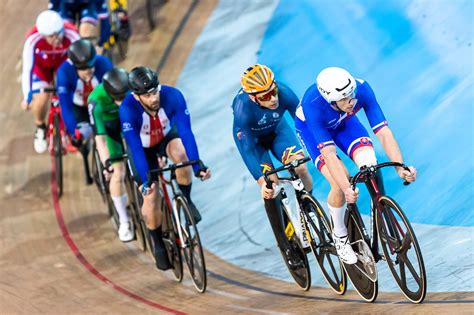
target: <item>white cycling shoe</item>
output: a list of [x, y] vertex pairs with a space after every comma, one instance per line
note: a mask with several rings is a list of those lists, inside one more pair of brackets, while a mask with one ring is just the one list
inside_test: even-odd
[[47, 149], [46, 133], [46, 129], [40, 128], [42, 127], [37, 127], [35, 132], [34, 141], [34, 147], [35, 151], [39, 154], [44, 153]]
[[351, 246], [347, 235], [343, 237], [339, 237], [337, 236], [333, 233], [332, 237], [333, 237], [334, 242], [337, 253], [339, 257], [344, 263], [349, 264], [355, 264], [357, 261], [357, 257]]
[[118, 232], [119, 239], [123, 242], [127, 242], [133, 240], [134, 236], [131, 230], [130, 222], [126, 222], [120, 224]]

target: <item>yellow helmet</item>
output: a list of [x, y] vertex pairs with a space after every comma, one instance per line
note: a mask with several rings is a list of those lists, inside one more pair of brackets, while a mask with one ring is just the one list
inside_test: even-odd
[[241, 84], [244, 92], [250, 94], [259, 93], [268, 90], [272, 85], [274, 81], [274, 75], [272, 71], [266, 65], [257, 64], [250, 67], [245, 70], [241, 77]]

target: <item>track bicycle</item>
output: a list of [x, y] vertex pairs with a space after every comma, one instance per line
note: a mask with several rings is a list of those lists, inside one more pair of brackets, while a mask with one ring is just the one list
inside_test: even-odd
[[[176, 176], [177, 169], [197, 164], [203, 165], [200, 160], [191, 161], [171, 164], [166, 167], [150, 171], [147, 178], [150, 182], [154, 174], [158, 175], [158, 183], [160, 187], [162, 195], [162, 235], [171, 265], [173, 265], [173, 272], [177, 281], [181, 281], [183, 277], [182, 262], [182, 256], [183, 256], [189, 271], [193, 283], [198, 292], [204, 293], [207, 285], [207, 275], [204, 254], [197, 226], [191, 213], [188, 201], [179, 188]], [[164, 174], [169, 172], [169, 178], [165, 178]]]
[[330, 222], [322, 207], [314, 197], [304, 189], [304, 185], [296, 172], [297, 167], [309, 161], [309, 156], [305, 158], [294, 160], [280, 167], [265, 173], [264, 176], [267, 183], [267, 187], [271, 187], [270, 175], [279, 173], [286, 170], [291, 175], [288, 177], [282, 177], [277, 174], [279, 183], [290, 183], [294, 190], [297, 202], [297, 215], [292, 215], [292, 210], [289, 206], [288, 198], [284, 189], [282, 187], [279, 195], [280, 197], [277, 201], [280, 205], [281, 217], [284, 229], [281, 233], [284, 233], [290, 244], [290, 248], [303, 262], [303, 266], [297, 269], [292, 268], [288, 264], [288, 258], [282, 250], [281, 252], [283, 257], [292, 276], [297, 284], [304, 290], [309, 290], [311, 282], [309, 263], [304, 248], [304, 243], [309, 243], [311, 249], [325, 280], [331, 289], [337, 294], [341, 295], [345, 293], [347, 288], [347, 284], [346, 275], [338, 257], [332, 238]]
[[[393, 162], [388, 162], [368, 167], [364, 166], [349, 182], [354, 190], [357, 183], [363, 182], [369, 191], [371, 202], [370, 216], [371, 220], [371, 236], [368, 234], [356, 204], [349, 204], [345, 219], [348, 230], [348, 234], [352, 247], [358, 258], [357, 262], [353, 265], [343, 264], [350, 280], [361, 297], [368, 302], [375, 301], [378, 291], [378, 280], [376, 263], [381, 260], [385, 260], [397, 284], [407, 299], [414, 303], [421, 303], [426, 295], [426, 273], [421, 251], [414, 231], [408, 219], [401, 208], [394, 199], [385, 195], [379, 169], [387, 167], [401, 167], [409, 171], [407, 166], [401, 163]], [[380, 255], [378, 250], [379, 242], [384, 254]], [[410, 183], [404, 182], [405, 186]]]
[[131, 35], [131, 23], [130, 23], [127, 11], [127, 0], [109, 0], [108, 4], [110, 27], [110, 35], [107, 42], [103, 44], [105, 55], [111, 59], [114, 64], [119, 62], [125, 59], [128, 51], [128, 42]]
[[48, 142], [48, 150], [54, 161], [54, 171], [56, 182], [57, 191], [58, 198], [62, 196], [63, 190], [63, 164], [62, 157], [66, 152], [66, 135], [64, 123], [62, 119], [60, 106], [59, 104], [59, 100], [56, 94], [56, 88], [47, 87], [34, 90], [30, 92], [29, 99], [33, 94], [40, 93], [53, 93], [51, 99], [50, 108], [48, 116], [48, 122], [46, 138]]

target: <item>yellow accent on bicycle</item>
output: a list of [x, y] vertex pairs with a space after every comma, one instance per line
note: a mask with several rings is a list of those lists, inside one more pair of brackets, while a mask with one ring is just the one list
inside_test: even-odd
[[118, 8], [123, 8], [121, 9], [127, 10], [127, 0], [109, 0], [108, 2], [110, 11], [115, 10]]
[[294, 228], [291, 222], [288, 222], [288, 223], [285, 229], [285, 233], [288, 239], [289, 241], [295, 232]]

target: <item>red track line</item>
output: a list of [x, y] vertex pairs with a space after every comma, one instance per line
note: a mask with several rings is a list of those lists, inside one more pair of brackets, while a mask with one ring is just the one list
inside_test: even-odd
[[69, 247], [74, 254], [84, 267], [92, 274], [101, 281], [110, 286], [117, 291], [133, 299], [153, 307], [173, 314], [182, 315], [186, 314], [186, 313], [164, 306], [149, 300], [125, 289], [110, 280], [102, 274], [93, 266], [89, 262], [82, 254], [76, 245], [69, 232], [65, 223], [59, 203], [59, 199], [57, 193], [57, 186], [55, 174], [54, 161], [53, 159], [52, 167], [51, 188], [53, 203], [58, 224], [63, 236]]

